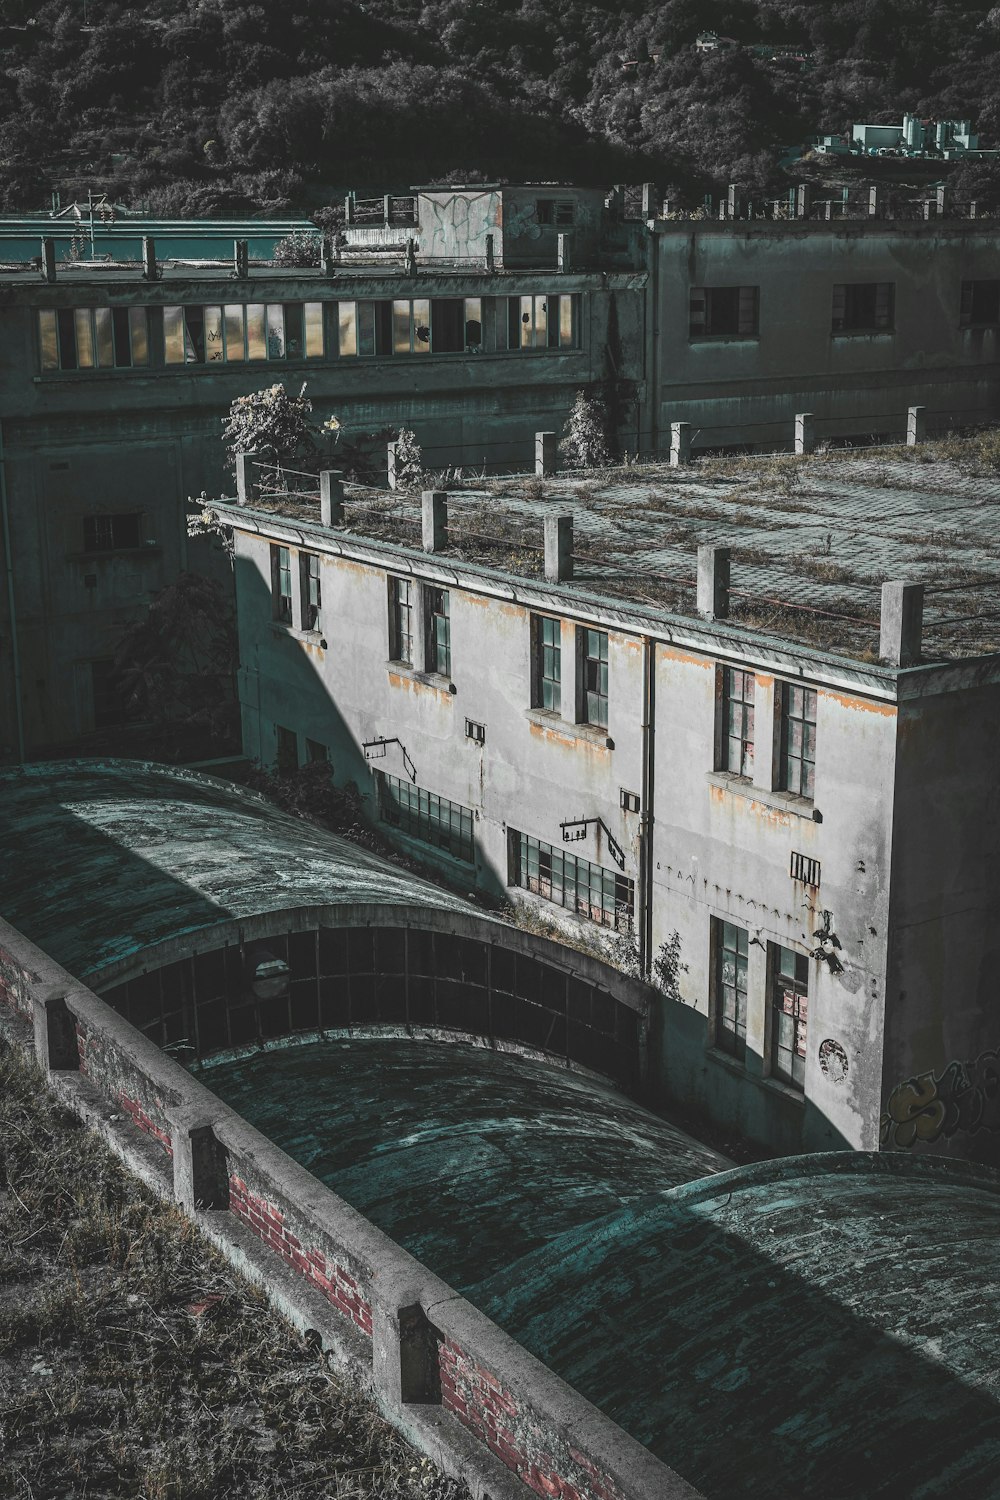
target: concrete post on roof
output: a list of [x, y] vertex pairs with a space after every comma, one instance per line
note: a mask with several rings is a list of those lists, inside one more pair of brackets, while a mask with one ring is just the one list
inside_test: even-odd
[[921, 204], [922, 217], [924, 221], [930, 221], [933, 217], [935, 205], [934, 200], [928, 199], [924, 199]]
[[345, 225], [353, 225], [354, 221], [354, 202], [353, 195], [350, 193], [346, 195], [344, 202], [345, 216]]
[[43, 278], [47, 282], [52, 283], [56, 282], [56, 266], [55, 243], [54, 239], [50, 237], [43, 237], [41, 241], [41, 266]]
[[144, 236], [142, 240], [142, 271], [143, 279], [147, 281], [155, 281], [159, 279], [159, 272], [157, 267], [154, 237]]
[[566, 273], [571, 267], [570, 237], [566, 234], [561, 232], [557, 236], [557, 271]]
[[812, 190], [810, 184], [798, 184], [795, 190], [795, 217], [802, 219], [809, 219], [812, 203]]
[[494, 237], [492, 233], [485, 235], [485, 272], [492, 273], [495, 269], [495, 260]]
[[35, 1059], [44, 1072], [79, 1070], [80, 1060], [75, 1018], [68, 1008], [65, 989], [58, 986], [48, 986], [32, 992]]
[[535, 474], [539, 477], [551, 476], [556, 472], [557, 462], [557, 433], [540, 431], [535, 433]]
[[688, 465], [691, 461], [691, 447], [692, 437], [691, 424], [686, 422], [677, 422], [670, 425], [670, 440], [669, 463], [671, 467], [679, 467]]
[[383, 214], [384, 224], [388, 227], [391, 221], [391, 196], [387, 194], [383, 196]]
[[435, 1332], [423, 1308], [416, 1288], [399, 1288], [381, 1285], [372, 1300], [372, 1364], [374, 1381], [381, 1397], [394, 1407], [416, 1404], [428, 1405], [440, 1402], [441, 1394], [438, 1342]]
[[344, 487], [342, 471], [322, 470], [319, 475], [320, 485], [320, 500], [321, 522], [326, 528], [342, 524], [343, 520]]
[[887, 582], [882, 585], [881, 596], [880, 635], [879, 655], [888, 665], [904, 667], [918, 663], [921, 657], [923, 597], [923, 585], [897, 582]]
[[950, 208], [950, 191], [946, 184], [940, 184], [936, 190], [936, 209], [938, 217], [946, 217]]
[[697, 556], [697, 611], [704, 619], [727, 619], [729, 612], [729, 597], [731, 562], [731, 552], [729, 546], [699, 545]]
[[320, 266], [321, 272], [324, 276], [331, 277], [335, 274], [335, 257], [332, 242], [330, 235], [323, 235], [320, 247]]
[[881, 212], [883, 204], [883, 191], [881, 185], [874, 184], [869, 187], [867, 217], [878, 217]]
[[742, 193], [736, 184], [729, 184], [727, 189], [726, 208], [726, 218], [731, 219], [741, 218], [744, 206]]
[[794, 443], [794, 451], [796, 455], [804, 456], [813, 452], [815, 445], [815, 419], [812, 413], [803, 412], [795, 414]]
[[544, 572], [546, 580], [550, 582], [561, 582], [571, 580], [573, 576], [573, 515], [558, 515], [544, 518]]
[[641, 214], [644, 221], [656, 217], [656, 187], [654, 183], [644, 182], [641, 189]]
[[234, 239], [233, 245], [234, 261], [234, 278], [239, 279], [247, 279], [249, 270], [249, 264], [248, 241], [244, 239]]
[[407, 238], [404, 263], [404, 273], [409, 276], [416, 276], [416, 245], [415, 238], [411, 236]]
[[423, 550], [430, 553], [440, 552], [446, 549], [448, 524], [448, 494], [444, 491], [428, 491], [422, 491], [422, 540]]
[[924, 441], [926, 434], [926, 408], [922, 406], [910, 406], [907, 413], [907, 431], [906, 442], [907, 446], [914, 446]]
[[235, 461], [237, 492], [237, 503], [243, 506], [247, 505], [253, 499], [253, 461], [257, 455], [249, 452], [238, 452]]
[[968, 204], [968, 217], [975, 220], [978, 216], [978, 200], [970, 200]]
[[397, 440], [390, 440], [387, 444], [387, 483], [389, 489], [395, 490], [398, 484], [397, 465]]
[[201, 1108], [186, 1104], [166, 1108], [171, 1138], [174, 1198], [179, 1205], [190, 1213], [200, 1209], [225, 1209], [229, 1207], [229, 1179], [225, 1149], [215, 1134], [214, 1119]]

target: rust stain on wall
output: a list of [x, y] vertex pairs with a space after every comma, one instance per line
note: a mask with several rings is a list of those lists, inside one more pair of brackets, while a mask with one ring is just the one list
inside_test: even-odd
[[446, 689], [415, 677], [390, 671], [388, 677], [391, 686], [402, 688], [407, 692], [418, 693], [429, 693], [451, 704], [453, 695]]
[[530, 735], [573, 751], [583, 750], [588, 753], [604, 756], [608, 754], [607, 747], [584, 737], [569, 736], [547, 726], [531, 721], [529, 725]]
[[692, 665], [708, 670], [713, 670], [715, 664], [712, 659], [683, 651], [678, 648], [662, 646], [659, 649], [659, 655], [664, 659], [687, 665]]
[[885, 717], [894, 718], [898, 714], [896, 705], [864, 698], [831, 690], [820, 690], [820, 694], [823, 698], [834, 701], [846, 708], [861, 711], [874, 713]]

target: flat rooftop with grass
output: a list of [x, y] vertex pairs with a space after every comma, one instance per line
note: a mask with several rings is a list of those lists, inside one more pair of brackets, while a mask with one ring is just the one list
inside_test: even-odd
[[[595, 595], [633, 606], [629, 613], [696, 618], [699, 614], [697, 554], [701, 546], [730, 549], [730, 579], [726, 619], [730, 625], [873, 664], [880, 660], [881, 585], [889, 582], [923, 586], [922, 660], [932, 662], [1000, 652], [1000, 433], [989, 434], [904, 448], [832, 449], [803, 458], [788, 456], [705, 458], [685, 468], [646, 465], [490, 480], [426, 476], [424, 483], [447, 483], [447, 533], [443, 552], [458, 564], [539, 580], [545, 578], [544, 521], [560, 514], [572, 517], [572, 569], [558, 581], [563, 597]], [[347, 485], [338, 532], [407, 548], [421, 549], [421, 507], [418, 493]], [[247, 507], [305, 525], [321, 526], [318, 480], [261, 467]]]

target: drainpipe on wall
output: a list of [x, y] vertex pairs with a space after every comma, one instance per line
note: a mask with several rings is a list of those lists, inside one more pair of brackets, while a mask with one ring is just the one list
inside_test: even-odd
[[0, 423], [0, 519], [2, 523], [2, 536], [6, 570], [8, 606], [10, 624], [15, 716], [18, 761], [24, 763], [25, 749], [21, 686], [21, 670], [17, 630], [14, 585], [14, 569], [10, 535], [2, 423]]
[[641, 732], [642, 740], [642, 774], [639, 837], [639, 958], [642, 977], [648, 979], [652, 964], [652, 914], [653, 830], [655, 708], [655, 642], [650, 636], [643, 636], [643, 702]]

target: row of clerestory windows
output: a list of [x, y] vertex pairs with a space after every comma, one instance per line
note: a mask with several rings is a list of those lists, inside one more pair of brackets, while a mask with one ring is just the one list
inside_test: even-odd
[[[752, 285], [692, 286], [689, 296], [689, 339], [693, 342], [712, 339], [757, 338], [760, 332], [760, 288]], [[836, 283], [832, 288], [830, 330], [832, 335], [856, 333], [888, 333], [895, 329], [895, 284], [891, 282]], [[971, 280], [961, 282], [959, 306], [959, 327], [964, 328], [1000, 326], [1000, 280]]]

